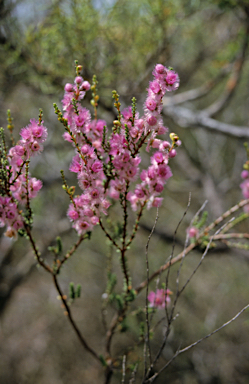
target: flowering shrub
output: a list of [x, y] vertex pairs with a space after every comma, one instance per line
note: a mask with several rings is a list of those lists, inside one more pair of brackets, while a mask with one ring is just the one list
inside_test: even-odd
[[[151, 274], [149, 268], [148, 248], [150, 237], [146, 246], [146, 255], [147, 277], [137, 287], [133, 287], [127, 257], [130, 246], [135, 238], [144, 209], [159, 208], [163, 202], [162, 193], [168, 180], [172, 175], [169, 162], [176, 156], [176, 148], [180, 146], [181, 142], [175, 133], [170, 133], [167, 141], [162, 136], [169, 131], [164, 125], [162, 117], [163, 95], [179, 88], [179, 77], [174, 70], [157, 63], [153, 72], [154, 79], [150, 82], [141, 117], [137, 110], [136, 99], [132, 98], [132, 105], [122, 111], [118, 93], [113, 91], [114, 105], [117, 111], [117, 118], [113, 122], [112, 130], [108, 130], [106, 121], [98, 118], [98, 108], [97, 81], [95, 76], [91, 85], [79, 75], [82, 67], [76, 63], [76, 76], [74, 82], [65, 84], [65, 93], [62, 101], [63, 111], [54, 103], [55, 112], [66, 130], [62, 137], [74, 147], [74, 155], [69, 170], [77, 175], [78, 185], [83, 192], [79, 195], [75, 195], [75, 186], [69, 186], [62, 171], [63, 188], [68, 195], [70, 200], [67, 215], [78, 235], [77, 241], [66, 254], [62, 255], [62, 247], [61, 238], [57, 237], [57, 246], [48, 248], [54, 255], [52, 266], [42, 258], [32, 233], [33, 212], [31, 206], [31, 201], [42, 187], [42, 182], [30, 176], [29, 165], [32, 157], [41, 153], [47, 136], [47, 129], [43, 126], [42, 111], [38, 120], [31, 120], [29, 125], [21, 130], [21, 139], [7, 151], [3, 129], [1, 131], [0, 226], [6, 226], [6, 236], [17, 238], [18, 233], [27, 237], [30, 242], [38, 262], [51, 276], [69, 321], [84, 349], [105, 368], [105, 384], [109, 383], [115, 369], [120, 369], [120, 357], [112, 354], [111, 347], [113, 338], [118, 329], [125, 331], [125, 320], [130, 314], [130, 303], [135, 301], [138, 294], [146, 288], [145, 308], [137, 309], [144, 315], [144, 320], [141, 324], [141, 336], [137, 344], [144, 342], [144, 373], [142, 383], [152, 383], [162, 370], [155, 370], [157, 362], [168, 339], [172, 323], [175, 318], [175, 310], [178, 299], [203, 261], [210, 247], [220, 240], [230, 246], [231, 239], [246, 238], [244, 234], [231, 233], [227, 232], [239, 222], [248, 218], [249, 194], [249, 170], [244, 170], [242, 174], [244, 181], [241, 186], [245, 199], [208, 225], [206, 212], [199, 211], [190, 224], [184, 249], [179, 255], [173, 257], [173, 252], [165, 264]], [[122, 291], [118, 292], [116, 288], [117, 279], [114, 273], [108, 272], [108, 279], [106, 291], [103, 295], [104, 307], [115, 304], [116, 312], [107, 329], [104, 351], [101, 355], [91, 347], [80, 331], [73, 317], [70, 306], [73, 300], [80, 296], [80, 285], [75, 288], [72, 282], [69, 288], [69, 300], [63, 292], [58, 279], [61, 268], [85, 239], [89, 239], [90, 233], [96, 225], [100, 226], [113, 248], [119, 253], [124, 282]], [[180, 288], [178, 279], [173, 293], [169, 288], [169, 271], [172, 266], [186, 257], [196, 247], [204, 249], [201, 259], [190, 278]], [[152, 358], [151, 351], [151, 325], [156, 309], [164, 310], [165, 331], [159, 351]], [[123, 213], [121, 226], [116, 226], [113, 231], [104, 220], [115, 201], [119, 203]], [[90, 89], [92, 93], [93, 118], [88, 109], [82, 107], [81, 101]], [[168, 271], [164, 282], [159, 288], [158, 281], [155, 291], [148, 292], [149, 284], [166, 270]], [[149, 167], [141, 169], [141, 150], [144, 145], [150, 156]], [[136, 219], [131, 234], [128, 227], [129, 208], [136, 212]], [[224, 220], [228, 218], [242, 207], [247, 211], [234, 220], [224, 224]], [[167, 365], [181, 353], [197, 344], [200, 340], [187, 347], [177, 350]], [[8, 120], [12, 139], [12, 125], [10, 114]], [[123, 363], [123, 378], [126, 371]], [[248, 250], [248, 244], [243, 244], [244, 248]], [[181, 270], [181, 265], [177, 273], [178, 278]], [[129, 355], [127, 350], [123, 356]], [[137, 367], [133, 371], [134, 378]]]

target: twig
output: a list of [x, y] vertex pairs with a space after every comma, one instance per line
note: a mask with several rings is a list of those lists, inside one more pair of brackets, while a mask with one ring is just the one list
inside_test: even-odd
[[57, 275], [59, 273], [62, 266], [65, 262], [67, 260], [68, 260], [77, 249], [82, 242], [83, 240], [87, 238], [84, 233], [84, 235], [81, 235], [76, 243], [72, 246], [71, 250], [67, 252], [67, 253], [62, 260], [59, 260], [58, 258], [58, 266], [56, 271]]
[[30, 242], [36, 257], [37, 261], [39, 264], [41, 266], [48, 272], [51, 274], [53, 274], [53, 272], [49, 265], [46, 264], [41, 257], [41, 256], [40, 252], [39, 252], [34, 240], [31, 233], [30, 228], [27, 223], [23, 220], [24, 227], [25, 229]]
[[112, 243], [115, 247], [121, 251], [121, 249], [115, 241], [111, 236], [106, 230], [104, 227], [102, 222], [100, 218], [99, 223], [101, 228], [104, 232], [108, 238]]
[[249, 233], [227, 233], [225, 234], [219, 234], [214, 236], [213, 239], [214, 240], [233, 239], [232, 238], [244, 239], [242, 238], [249, 239]]
[[132, 376], [129, 382], [129, 384], [131, 384], [135, 383], [135, 378], [137, 370], [138, 364], [136, 364], [134, 369], [132, 373]]
[[[170, 326], [172, 322], [174, 314], [174, 310], [178, 296], [177, 294], [178, 292], [177, 290], [176, 297], [173, 306], [171, 310], [170, 317], [168, 312], [166, 300], [166, 295], [165, 298], [165, 310], [167, 322], [167, 326], [163, 340], [160, 348], [153, 361], [153, 363], [150, 358], [150, 366], [147, 372], [144, 376], [144, 380], [146, 380], [149, 376], [152, 370], [160, 356], [167, 342], [168, 336], [170, 332]], [[190, 206], [191, 200], [191, 194], [190, 192], [188, 203], [186, 209], [179, 222], [175, 230], [174, 236], [174, 240], [175, 238], [178, 230]], [[166, 276], [166, 291], [168, 287], [168, 285], [170, 268], [175, 246], [175, 240], [173, 244], [169, 262], [168, 272]], [[149, 280], [149, 276], [147, 276], [147, 280], [148, 282], [147, 286], [148, 288]]]
[[126, 355], [123, 355], [122, 368], [122, 382], [120, 383], [125, 384], [125, 380], [126, 368]]
[[225, 226], [229, 224], [232, 219], [227, 223], [226, 223], [221, 227], [223, 228], [219, 228], [214, 235], [211, 236], [207, 245], [198, 264], [191, 274], [190, 276], [185, 283], [181, 289], [178, 293], [178, 298], [180, 295], [189, 283], [194, 275], [197, 271], [202, 263], [207, 254], [212, 243], [216, 235], [223, 230]]
[[101, 360], [97, 353], [89, 346], [79, 330], [77, 326], [72, 317], [71, 311], [66, 301], [65, 296], [62, 291], [59, 285], [58, 280], [56, 274], [53, 274], [53, 278], [54, 284], [59, 294], [66, 311], [66, 315], [67, 315], [69, 320], [81, 343], [86, 350], [99, 362], [101, 362]]
[[[204, 232], [208, 232], [207, 233], [211, 230], [216, 226], [219, 224], [225, 219], [241, 208], [248, 204], [249, 204], [249, 199], [247, 199], [240, 201], [240, 202], [228, 210], [223, 214], [207, 227], [205, 228]], [[203, 234], [202, 232], [201, 236]]]
[[146, 203], [142, 204], [140, 209], [137, 215], [137, 218], [134, 226], [133, 231], [130, 237], [130, 238], [126, 244], [126, 250], [129, 247], [133, 240], [137, 231], [139, 226], [139, 222], [141, 218], [142, 214], [144, 208]]
[[129, 292], [130, 288], [130, 281], [129, 272], [127, 266], [126, 258], [125, 254], [127, 249], [126, 246], [127, 226], [128, 215], [127, 210], [127, 196], [129, 187], [129, 183], [130, 182], [126, 181], [126, 187], [122, 203], [123, 209], [123, 218], [124, 220], [123, 225], [123, 229], [121, 255], [121, 263], [124, 276], [126, 283], [126, 292]]
[[58, 282], [57, 276], [57, 272], [54, 273], [50, 266], [46, 265], [45, 263], [41, 257], [34, 240], [31, 233], [29, 226], [24, 222], [24, 226], [31, 244], [37, 259], [38, 263], [48, 272], [52, 275], [54, 284], [59, 294], [65, 308], [66, 309], [66, 313], [70, 322], [80, 341], [84, 348], [96, 359], [100, 362], [101, 362], [101, 360], [97, 353], [90, 347], [89, 346], [82, 335], [73, 319], [70, 309], [68, 305], [61, 289]]
[[[184, 218], [185, 217], [190, 206], [191, 200], [191, 193], [189, 193], [189, 198], [187, 206], [175, 230], [173, 238], [173, 242], [172, 251], [170, 257], [170, 262], [172, 261], [175, 245], [175, 240], [177, 232]], [[170, 266], [169, 264], [168, 272], [166, 276], [166, 290], [168, 287], [168, 283], [170, 270]], [[166, 315], [168, 320], [168, 315], [167, 306], [165, 306], [166, 310]], [[179, 279], [179, 275], [181, 266], [180, 266], [177, 279], [178, 277]], [[184, 253], [182, 259], [183, 260], [185, 256], [185, 254]], [[184, 251], [186, 248], [186, 246], [184, 246]], [[173, 317], [173, 312], [172, 315]]]
[[204, 340], [210, 337], [234, 321], [248, 308], [249, 308], [249, 304], [242, 309], [232, 318], [226, 322], [221, 326], [202, 338], [193, 343], [186, 347], [182, 349], [179, 349], [169, 361], [155, 374], [149, 379], [145, 382], [148, 383], [152, 383], [167, 367], [171, 364], [174, 359], [182, 353], [185, 352], [194, 347], [200, 343]]
[[[191, 227], [196, 218], [200, 216], [199, 215], [204, 209], [208, 201], [206, 200], [200, 208], [193, 217], [190, 223], [190, 227]], [[185, 256], [184, 254], [180, 264], [179, 268], [178, 268], [176, 281], [177, 289], [176, 294], [178, 294], [179, 288], [179, 283], [180, 273], [183, 263]], [[189, 236], [187, 231], [185, 242], [184, 249], [186, 249], [189, 241]]]
[[[191, 244], [184, 250], [170, 261], [167, 262], [163, 265], [149, 277], [149, 282], [150, 282], [156, 277], [166, 270], [172, 265], [182, 260], [183, 257], [188, 254], [197, 246], [199, 245], [201, 239], [204, 235], [208, 235], [208, 234], [213, 228], [219, 224], [225, 219], [238, 210], [248, 204], [249, 204], [249, 199], [245, 199], [240, 202], [227, 211], [208, 226], [200, 233], [195, 242]], [[136, 293], [138, 294], [141, 290], [145, 288], [147, 283], [147, 279], [146, 279], [138, 285], [135, 289]]]
[[157, 207], [157, 212], [156, 216], [151, 232], [148, 237], [148, 239], [146, 245], [146, 249], [145, 253], [146, 259], [146, 270], [147, 276], [146, 297], [146, 306], [145, 304], [146, 321], [147, 331], [145, 335], [144, 346], [144, 373], [146, 376], [147, 366], [147, 345], [148, 347], [148, 351], [149, 355], [150, 367], [152, 362], [151, 358], [150, 337], [150, 326], [148, 310], [148, 298], [149, 278], [149, 269], [148, 250], [150, 241], [155, 229], [159, 216], [159, 211]]

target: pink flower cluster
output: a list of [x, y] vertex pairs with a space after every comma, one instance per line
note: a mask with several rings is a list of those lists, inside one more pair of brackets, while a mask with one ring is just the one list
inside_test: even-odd
[[[245, 199], [249, 199], [249, 171], [247, 170], [243, 170], [241, 174], [241, 177], [245, 180], [240, 184], [241, 190], [242, 188], [242, 193]], [[244, 208], [245, 212], [249, 213], [249, 205], [245, 205]]]
[[[71, 171], [77, 173], [78, 183], [83, 192], [80, 196], [76, 196], [69, 207], [68, 216], [79, 235], [91, 230], [97, 224], [101, 213], [107, 214], [107, 209], [110, 204], [108, 197], [112, 199], [119, 199], [126, 196], [135, 211], [147, 204], [148, 209], [152, 206], [159, 207], [162, 201], [161, 194], [168, 179], [172, 174], [168, 164], [170, 158], [176, 155], [175, 147], [181, 144], [179, 140], [172, 143], [155, 137], [167, 133], [167, 128], [163, 126], [162, 114], [162, 99], [166, 91], [171, 91], [177, 89], [179, 85], [179, 76], [173, 71], [158, 63], [153, 71], [154, 79], [149, 86], [147, 98], [144, 105], [144, 116], [140, 117], [138, 113], [131, 106], [123, 110], [121, 119], [114, 122], [114, 128], [108, 139], [104, 135], [107, 131], [106, 122], [102, 120], [91, 120], [90, 112], [81, 106], [80, 101], [84, 96], [86, 91], [90, 89], [90, 84], [78, 75], [73, 84], [66, 84], [64, 97], [62, 101], [64, 113], [63, 117], [68, 124], [64, 138], [74, 146], [76, 154], [70, 167]], [[139, 152], [143, 144], [147, 144], [147, 152], [154, 148], [158, 150], [151, 156], [151, 164], [148, 169], [141, 172], [139, 167], [141, 160]], [[140, 175], [141, 183], [136, 185], [134, 191], [130, 191], [130, 186]]]
[[23, 228], [23, 220], [20, 213], [19, 202], [23, 205], [27, 204], [27, 199], [35, 198], [42, 185], [41, 181], [31, 177], [27, 171], [25, 165], [29, 159], [39, 153], [43, 150], [43, 143], [47, 137], [47, 130], [43, 125], [43, 121], [40, 122], [33, 119], [28, 126], [22, 129], [20, 134], [22, 139], [17, 144], [10, 149], [8, 155], [9, 165], [8, 170], [10, 175], [9, 182], [9, 190], [6, 191], [7, 196], [0, 196], [0, 227], [7, 225], [6, 237], [16, 237], [18, 229]]
[[0, 196], [0, 227], [4, 227], [6, 224], [7, 228], [7, 229], [5, 233], [6, 236], [16, 238], [17, 236], [17, 231], [21, 228], [23, 227], [23, 223], [21, 215], [19, 213], [17, 203], [10, 197], [4, 196]]
[[170, 304], [171, 300], [169, 295], [173, 294], [171, 293], [173, 292], [168, 289], [157, 289], [156, 292], [151, 291], [148, 296], [149, 306], [150, 307], [161, 309], [165, 308], [165, 304], [167, 306]]
[[67, 119], [69, 130], [63, 135], [64, 139], [72, 143], [76, 149], [76, 154], [70, 166], [70, 171], [77, 173], [78, 182], [80, 187], [84, 193], [74, 198], [73, 203], [69, 204], [68, 215], [69, 219], [73, 222], [73, 226], [79, 235], [92, 230], [93, 226], [99, 223], [99, 218], [101, 213], [107, 214], [107, 209], [111, 203], [105, 197], [103, 182], [105, 175], [103, 171], [103, 163], [100, 159], [104, 152], [102, 147], [103, 131], [106, 124], [103, 120], [91, 121], [91, 116], [89, 111], [81, 106], [79, 102], [84, 97], [86, 90], [90, 90], [90, 84], [78, 75], [75, 79], [75, 84], [66, 84], [64, 97], [62, 101], [64, 112], [63, 118]]

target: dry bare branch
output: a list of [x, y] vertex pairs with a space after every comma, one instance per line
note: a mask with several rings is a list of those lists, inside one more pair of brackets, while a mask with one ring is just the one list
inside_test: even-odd
[[226, 123], [221, 122], [217, 120], [206, 116], [206, 114], [201, 111], [194, 111], [184, 107], [172, 106], [164, 106], [163, 110], [163, 114], [169, 117], [177, 124], [184, 128], [196, 127], [200, 127], [235, 137], [249, 139], [249, 127], [245, 126], [238, 126]]

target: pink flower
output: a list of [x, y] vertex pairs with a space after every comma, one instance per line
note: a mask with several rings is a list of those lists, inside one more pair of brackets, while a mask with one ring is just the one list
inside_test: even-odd
[[155, 67], [155, 72], [158, 74], [163, 74], [165, 71], [165, 67], [161, 64], [157, 64]]
[[168, 71], [165, 79], [167, 84], [166, 89], [168, 91], [173, 91], [177, 89], [178, 89], [180, 81], [179, 78], [178, 74], [171, 70], [169, 71]]
[[13, 148], [15, 148], [15, 151], [17, 155], [21, 157], [22, 156], [25, 154], [25, 149], [24, 147], [20, 145], [17, 145]]
[[163, 154], [159, 151], [155, 152], [155, 153], [153, 157], [157, 163], [162, 163], [164, 159]]
[[70, 206], [70, 207], [67, 214], [71, 221], [72, 220], [77, 220], [79, 216], [78, 212], [72, 207], [74, 206]]
[[42, 187], [42, 183], [41, 180], [38, 179], [38, 180], [35, 178], [31, 178], [28, 185], [29, 191], [29, 197], [32, 198], [36, 197], [38, 192]]
[[102, 119], [98, 120], [96, 124], [95, 129], [97, 132], [102, 133], [103, 129], [105, 128], [103, 127], [108, 125], [107, 124], [105, 120], [100, 120]]
[[148, 115], [146, 120], [147, 122], [150, 126], [154, 126], [157, 122], [157, 118], [156, 117], [152, 115]]
[[241, 178], [243, 178], [244, 179], [249, 178], [249, 171], [247, 170], [243, 170], [241, 174]]
[[73, 172], [77, 173], [81, 171], [81, 168], [80, 159], [78, 155], [76, 156], [72, 159], [72, 162], [69, 168], [70, 171]]
[[67, 83], [64, 88], [65, 91], [68, 92], [73, 92], [74, 89], [72, 84], [68, 83]]
[[90, 88], [90, 83], [87, 81], [83, 81], [82, 86], [81, 84], [81, 89], [85, 91], [88, 91]]
[[148, 296], [149, 306], [149, 307], [153, 307], [161, 309], [165, 308], [165, 304], [167, 306], [169, 305], [171, 300], [169, 296], [170, 295], [172, 294], [172, 291], [163, 289], [157, 289], [156, 292], [151, 291]]
[[75, 227], [77, 231], [80, 235], [92, 229], [90, 226], [90, 224], [88, 222], [81, 219], [82, 220], [78, 220], [74, 226]]
[[164, 164], [160, 164], [158, 168], [158, 176], [163, 179], [165, 180], [169, 179], [172, 175], [172, 174], [171, 170], [169, 166]]
[[98, 199], [100, 194], [99, 190], [96, 188], [94, 188], [90, 193], [90, 194], [93, 200], [94, 199]]
[[175, 72], [173, 71], [169, 71], [166, 77], [166, 81], [169, 85], [173, 85], [176, 81], [177, 80], [177, 76]]
[[48, 133], [47, 132], [47, 128], [42, 125], [44, 123], [42, 122], [41, 124], [37, 121], [35, 119], [31, 119], [30, 122], [30, 123], [27, 128], [29, 128], [32, 134], [33, 138], [35, 138], [40, 142], [44, 142], [47, 138]]
[[149, 88], [153, 93], [158, 94], [160, 92], [161, 88], [159, 83], [155, 80], [152, 82], [150, 82]]
[[157, 183], [154, 187], [154, 188], [157, 193], [161, 193], [163, 191], [164, 187], [161, 183]]
[[101, 171], [103, 167], [102, 163], [100, 161], [96, 161], [92, 164], [91, 168], [94, 173], [97, 173]]
[[161, 135], [165, 134], [168, 130], [168, 128], [163, 126], [160, 126], [158, 130], [158, 135]]
[[83, 82], [83, 78], [81, 76], [77, 76], [75, 79], [75, 83], [77, 84], [81, 84]]
[[187, 229], [187, 232], [190, 238], [196, 238], [198, 236], [199, 232], [199, 230], [195, 227], [191, 227]]
[[245, 181], [244, 182], [240, 184], [240, 188], [241, 187], [244, 198], [247, 199], [249, 198], [249, 179], [245, 179]]
[[92, 218], [91, 216], [91, 222], [93, 225], [97, 225], [99, 222], [99, 218], [97, 216], [93, 216]]
[[34, 152], [38, 152], [41, 148], [38, 142], [36, 141], [34, 141], [31, 146], [31, 150]]
[[129, 107], [127, 108], [122, 111], [122, 116], [123, 114], [124, 119], [128, 120], [133, 118], [132, 109], [133, 108]]
[[173, 148], [169, 153], [169, 157], [171, 158], [175, 157], [177, 153], [175, 149]]
[[154, 111], [156, 109], [157, 105], [156, 101], [149, 97], [150, 98], [147, 98], [146, 102], [146, 106], [150, 111]]
[[138, 197], [140, 199], [142, 199], [145, 195], [144, 191], [143, 190], [140, 185], [138, 185], [135, 190], [135, 194], [137, 198]]
[[157, 208], [161, 206], [163, 199], [164, 198], [156, 197], [155, 197], [152, 203], [152, 207], [157, 207]]

